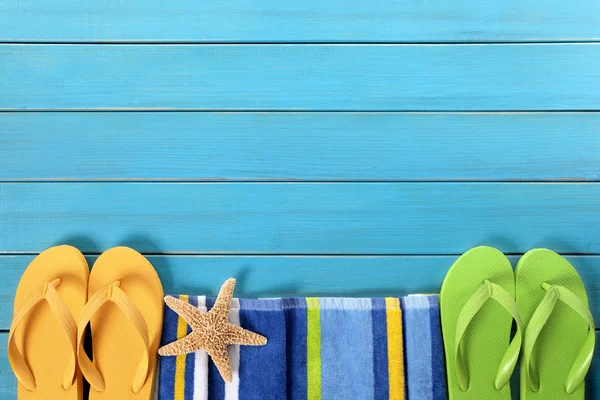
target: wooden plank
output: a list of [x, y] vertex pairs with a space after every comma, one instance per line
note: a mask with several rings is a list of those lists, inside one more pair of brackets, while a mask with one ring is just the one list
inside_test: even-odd
[[489, 244], [509, 253], [523, 252], [535, 247], [546, 247], [565, 253], [600, 253], [600, 183], [547, 183], [531, 184], [509, 183], [283, 183], [118, 183], [0, 183], [0, 252], [37, 252], [57, 242], [72, 242], [84, 251], [97, 252], [118, 244], [129, 245], [144, 252], [254, 254], [459, 254], [476, 245]]
[[105, 45], [0, 45], [0, 72], [3, 94], [0, 98], [0, 109], [9, 110], [43, 109], [66, 109], [231, 110], [286, 110], [385, 111], [590, 110], [600, 110], [600, 43], [594, 44], [466, 45]]
[[145, 0], [86, 2], [30, 0], [26, 2], [7, 2], [0, 11], [0, 41], [133, 42], [385, 42], [508, 41], [552, 41], [597, 40], [600, 36], [598, 21], [600, 17], [600, 6], [596, 0], [551, 1], [533, 0], [522, 1], [510, 0], [500, 4], [467, 0], [449, 2], [438, 0], [422, 2], [358, 1], [346, 2], [339, 0], [324, 2], [316, 0], [297, 2], [231, 0], [227, 2], [200, 2], [189, 0], [166, 2], [155, 0]]
[[86, 112], [33, 113], [0, 113], [0, 180], [249, 180], [358, 181], [481, 180], [485, 181], [532, 180], [600, 180], [600, 115], [596, 113], [215, 113], [178, 112], [170, 113], [119, 112], [103, 113]]
[[[8, 399], [15, 399], [17, 395], [17, 385], [16, 380], [8, 362], [6, 349], [7, 333], [0, 333], [0, 397]], [[586, 400], [593, 400], [597, 399], [597, 393], [600, 387], [600, 368], [599, 361], [600, 353], [599, 346], [596, 346], [596, 353], [586, 380]], [[513, 399], [519, 399], [518, 395], [518, 391], [519, 380], [516, 378], [511, 380]], [[596, 332], [596, 342], [600, 342], [600, 332]]]
[[[3, 331], [0, 335], [0, 397], [8, 399], [13, 399], [17, 398], [17, 383], [8, 361], [7, 356], [7, 347], [6, 343], [8, 334]], [[592, 400], [597, 399], [597, 394], [600, 387], [600, 364], [599, 360], [600, 354], [600, 346], [596, 346], [596, 350], [594, 358], [586, 380], [586, 400]], [[513, 398], [518, 400], [518, 390], [519, 380], [516, 378], [511, 380], [512, 391], [514, 394]], [[596, 332], [596, 343], [600, 342], [600, 332]]]
[[[310, 296], [339, 296], [362, 297], [400, 296], [415, 293], [438, 293], [448, 269], [458, 256], [241, 256], [150, 256], [148, 258], [158, 271], [166, 294], [199, 294], [216, 296], [221, 285], [227, 278], [233, 277], [237, 278], [236, 296], [252, 298], [261, 297]], [[0, 256], [0, 277], [3, 283], [0, 287], [0, 330], [9, 329], [12, 313], [14, 293], [24, 270], [35, 256]], [[568, 260], [574, 265], [586, 285], [591, 309], [596, 321], [600, 321], [600, 289], [596, 284], [600, 279], [600, 256], [567, 256]], [[515, 267], [519, 256], [508, 256]], [[91, 267], [97, 257], [89, 255], [88, 261]]]

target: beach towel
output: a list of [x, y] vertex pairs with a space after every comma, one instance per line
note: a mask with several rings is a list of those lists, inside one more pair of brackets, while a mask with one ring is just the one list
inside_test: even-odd
[[[248, 299], [233, 299], [230, 322], [267, 337], [268, 345], [258, 347], [232, 346], [228, 349], [233, 371], [233, 382], [225, 383], [204, 351], [173, 357], [161, 357], [158, 400], [335, 400], [362, 399], [367, 400], [444, 399], [445, 395], [442, 347], [437, 297], [422, 297], [416, 298], [318, 298]], [[167, 344], [189, 333], [189, 326], [166, 306], [162, 344]], [[214, 300], [199, 296], [182, 296], [177, 297], [205, 311], [212, 307]]]
[[[228, 347], [228, 351], [232, 366], [232, 382], [225, 383], [213, 363], [203, 351], [175, 357], [161, 357], [158, 396], [159, 400], [281, 400], [287, 399], [286, 388], [286, 367], [285, 320], [281, 299], [263, 300], [233, 299], [229, 319], [231, 323], [264, 335], [269, 339], [267, 345], [259, 347], [233, 345]], [[162, 346], [187, 335], [191, 330], [185, 321], [169, 308], [165, 307]], [[198, 296], [182, 296], [175, 296], [205, 311], [210, 310], [214, 303], [214, 299]]]
[[399, 298], [375, 299], [330, 298], [283, 299], [287, 325], [288, 355], [288, 400], [331, 400], [354, 399], [395, 400], [404, 399], [404, 373], [401, 312]]
[[444, 362], [444, 355], [441, 331], [438, 296], [412, 295], [401, 298], [404, 323], [404, 329], [407, 385], [408, 399], [433, 400], [443, 400], [447, 399], [446, 386], [446, 376]]

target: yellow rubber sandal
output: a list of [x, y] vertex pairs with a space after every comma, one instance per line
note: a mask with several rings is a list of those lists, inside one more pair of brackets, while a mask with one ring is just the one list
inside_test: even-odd
[[[78, 360], [82, 373], [91, 385], [89, 399], [149, 400], [153, 398], [156, 369], [156, 356], [160, 341], [163, 312], [162, 302], [164, 295], [160, 280], [155, 270], [148, 260], [135, 250], [125, 247], [116, 247], [105, 252], [97, 259], [90, 275], [88, 292], [89, 300], [78, 319]], [[88, 358], [83, 348], [84, 332], [89, 323], [91, 327], [93, 362]]]
[[32, 261], [23, 274], [16, 292], [15, 299], [14, 317], [10, 328], [8, 346], [8, 355], [11, 366], [18, 380], [18, 400], [44, 399], [61, 400], [82, 400], [82, 377], [76, 365], [76, 348], [77, 328], [74, 316], [78, 316], [86, 303], [89, 268], [83, 255], [74, 247], [64, 245], [50, 248], [42, 252]]

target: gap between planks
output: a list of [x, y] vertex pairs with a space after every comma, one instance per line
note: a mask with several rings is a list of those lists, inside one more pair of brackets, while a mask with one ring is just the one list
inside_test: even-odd
[[191, 108], [169, 108], [161, 107], [151, 108], [147, 107], [137, 108], [122, 107], [110, 108], [31, 108], [0, 108], [0, 113], [119, 113], [230, 113], [256, 113], [260, 114], [265, 113], [309, 113], [378, 114], [384, 113], [405, 114], [547, 114], [552, 113], [569, 114], [592, 113], [599, 113], [600, 109], [556, 109], [540, 110], [516, 109], [512, 110], [504, 109], [499, 110], [495, 109], [465, 110], [456, 109], [438, 110], [433, 109], [429, 110], [409, 109], [389, 109], [385, 110], [375, 109], [312, 109], [290, 108]]
[[195, 183], [199, 184], [206, 183], [221, 183], [225, 184], [232, 183], [238, 184], [251, 183], [312, 184], [343, 184], [350, 183], [371, 184], [438, 183], [445, 183], [506, 184], [519, 184], [554, 183], [558, 184], [573, 183], [600, 183], [600, 177], [596, 178], [550, 178], [546, 179], [542, 178], [534, 180], [530, 179], [526, 180], [520, 179], [500, 179], [496, 180], [486, 179], [423, 179], [389, 180], [383, 179], [379, 180], [367, 179], [363, 180], [359, 179], [295, 179], [259, 178], [239, 179], [217, 178], [96, 178], [28, 178], [0, 179], [0, 184], [29, 183], [146, 183]]
[[[325, 254], [321, 253], [309, 254], [273, 253], [244, 253], [222, 252], [141, 252], [144, 256], [157, 257], [165, 256], [168, 257], [187, 257], [210, 258], [220, 258], [224, 257], [239, 258], [254, 258], [271, 257], [276, 258], [280, 257], [291, 258], [342, 258], [346, 257], [367, 258], [407, 258], [411, 257], [428, 258], [457, 257], [464, 253], [441, 253], [437, 254], [385, 253], [380, 254], [376, 253], [333, 253]], [[0, 257], [27, 256], [36, 256], [40, 252], [22, 252], [0, 251]], [[594, 253], [570, 253], [560, 252], [561, 255], [567, 257], [600, 257], [600, 254]], [[82, 254], [87, 257], [93, 257], [101, 255], [101, 252], [83, 252]], [[518, 253], [504, 252], [504, 256], [523, 256], [525, 253]]]
[[12, 39], [0, 39], [0, 45], [129, 45], [181, 46], [240, 45], [247, 46], [251, 45], [260, 46], [285, 46], [310, 45], [355, 46], [386, 46], [390, 45], [415, 46], [451, 46], [462, 45], [466, 46], [487, 45], [534, 45], [557, 44], [595, 44], [600, 42], [600, 38], [587, 38], [583, 39], [547, 40], [526, 40], [504, 41], [481, 40], [465, 41], [375, 41], [371, 40], [355, 41], [229, 41], [225, 40], [221, 41], [217, 40], [201, 41], [193, 40], [187, 41], [127, 40], [129, 39], [98, 41], [89, 40], [73, 41], [37, 40], [25, 40], [21, 41]]

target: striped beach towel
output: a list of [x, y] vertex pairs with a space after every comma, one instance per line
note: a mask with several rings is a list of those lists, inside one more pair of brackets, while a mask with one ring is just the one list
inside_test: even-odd
[[[287, 399], [294, 400], [373, 400], [440, 399], [440, 397], [409, 397], [411, 386], [405, 382], [405, 362], [411, 372], [410, 360], [404, 360], [404, 332], [414, 333], [404, 325], [401, 304], [407, 308], [405, 299], [393, 298], [284, 298], [286, 299], [233, 300], [230, 322], [268, 337], [268, 344], [263, 347], [230, 346], [229, 351], [233, 369], [233, 382], [225, 384], [213, 364], [204, 352], [160, 359], [159, 400], [271, 400]], [[162, 343], [166, 344], [186, 335], [190, 329], [182, 319], [166, 306]], [[203, 310], [212, 308], [214, 300], [194, 296], [178, 296]], [[410, 318], [404, 318], [404, 324], [414, 324], [413, 307], [408, 306]], [[405, 343], [414, 348], [414, 338]], [[424, 327], [420, 317], [415, 320]], [[428, 354], [436, 353], [432, 346]]]
[[304, 299], [284, 299], [288, 331], [288, 400], [345, 400], [350, 399], [397, 400], [404, 399], [404, 368], [402, 344], [402, 322], [399, 298], [373, 299], [331, 298], [308, 298]]
[[[285, 321], [281, 299], [265, 300], [233, 299], [229, 319], [232, 324], [240, 325], [247, 329], [262, 334], [268, 338], [268, 344], [261, 347], [239, 346], [229, 346], [228, 350], [232, 366], [232, 382], [225, 383], [214, 365], [205, 352], [201, 352], [173, 357], [160, 357], [160, 370], [158, 394], [159, 400], [280, 400], [286, 400], [286, 355], [285, 336], [286, 332]], [[162, 345], [169, 343], [187, 335], [190, 329], [182, 318], [165, 305]], [[201, 296], [183, 296], [179, 298], [205, 311], [214, 305], [214, 300]]]
[[438, 300], [437, 296], [414, 295], [401, 298], [404, 322], [407, 385], [408, 399], [441, 400], [447, 399], [446, 386], [446, 377]]

